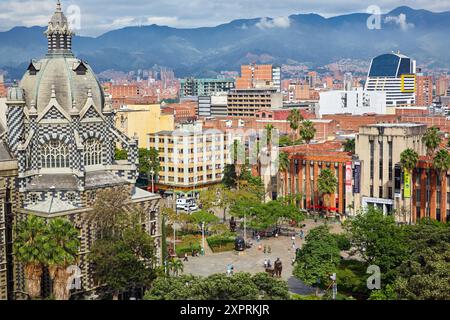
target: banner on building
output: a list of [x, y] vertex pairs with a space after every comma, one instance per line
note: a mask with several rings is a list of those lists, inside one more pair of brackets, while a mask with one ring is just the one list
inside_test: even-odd
[[352, 191], [352, 180], [353, 176], [352, 167], [352, 162], [347, 162], [346, 165], [346, 191], [347, 193], [351, 193]]
[[411, 198], [411, 176], [410, 172], [409, 172], [405, 170], [404, 173], [403, 190], [404, 188], [404, 198]]
[[361, 168], [361, 164], [358, 160], [356, 163], [355, 161], [354, 172], [354, 179], [353, 192], [356, 193], [360, 193], [360, 186]]

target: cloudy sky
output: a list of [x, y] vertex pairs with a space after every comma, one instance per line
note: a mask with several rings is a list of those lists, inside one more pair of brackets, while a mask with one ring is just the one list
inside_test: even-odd
[[[262, 17], [272, 17], [281, 19], [292, 14], [301, 13], [317, 13], [327, 17], [355, 12], [365, 12], [369, 6], [375, 5], [379, 7], [383, 13], [402, 5], [439, 12], [444, 11], [450, 11], [450, 0], [412, 0], [408, 1], [392, 0], [61, 0], [65, 11], [69, 10], [69, 14], [80, 11], [79, 29], [76, 34], [95, 36], [110, 30], [132, 25], [140, 25], [155, 24], [183, 28], [189, 28], [205, 26], [213, 26], [236, 19]], [[0, 0], [0, 31], [4, 31], [16, 26], [23, 26], [46, 25], [48, 19], [55, 7], [56, 0]]]

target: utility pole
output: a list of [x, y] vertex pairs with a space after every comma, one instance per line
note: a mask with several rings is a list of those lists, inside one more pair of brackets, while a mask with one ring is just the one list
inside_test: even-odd
[[205, 229], [204, 231], [205, 224], [206, 223], [202, 222], [202, 255], [206, 254], [205, 253]]
[[247, 236], [246, 223], [246, 214], [244, 211], [244, 242], [245, 244], [247, 240]]
[[337, 292], [336, 275], [336, 273], [332, 273], [334, 274], [330, 277], [332, 281], [332, 299], [335, 300], [336, 300]]

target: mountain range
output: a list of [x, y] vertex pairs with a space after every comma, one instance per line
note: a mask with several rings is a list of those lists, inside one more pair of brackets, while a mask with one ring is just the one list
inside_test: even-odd
[[[213, 76], [220, 70], [238, 70], [241, 64], [252, 62], [258, 63], [289, 64], [307, 63], [314, 67], [330, 63], [345, 58], [369, 60], [377, 55], [397, 50], [417, 60], [419, 66], [425, 66], [450, 68], [450, 11], [437, 13], [424, 10], [416, 10], [409, 7], [399, 7], [381, 16], [381, 29], [370, 29], [367, 25], [370, 14], [356, 13], [328, 18], [315, 14], [297, 14], [284, 18], [263, 18], [235, 20], [229, 23], [216, 26], [190, 29], [182, 29], [155, 25], [131, 27], [110, 31], [98, 37], [75, 37], [73, 41], [74, 52], [89, 63], [97, 73], [107, 70], [127, 71], [150, 68], [156, 64], [174, 69], [177, 76], [182, 77], [187, 75], [204, 76]], [[47, 47], [44, 27], [16, 27], [8, 31], [0, 33], [0, 68], [9, 72], [9, 78], [20, 78], [30, 60], [44, 55]]]

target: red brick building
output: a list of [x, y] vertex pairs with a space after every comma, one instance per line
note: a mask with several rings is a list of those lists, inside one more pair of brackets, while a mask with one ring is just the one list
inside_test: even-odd
[[401, 119], [402, 122], [408, 122], [421, 123], [425, 124], [429, 127], [433, 127], [433, 126], [437, 127], [443, 132], [445, 132], [450, 133], [450, 121], [445, 118], [447, 117], [441, 116], [402, 116]]
[[429, 218], [433, 220], [437, 220], [443, 222], [450, 222], [450, 180], [449, 171], [442, 175], [434, 169], [432, 164], [433, 162], [430, 157], [422, 156], [419, 161], [418, 166], [414, 171], [413, 178], [412, 211], [413, 223], [423, 218]]
[[430, 76], [426, 76], [420, 75], [416, 77], [416, 105], [419, 106], [428, 106], [432, 105], [433, 99], [433, 84], [432, 77]]
[[[351, 162], [352, 158], [350, 153], [341, 151], [343, 145], [339, 142], [328, 142], [324, 143], [306, 146], [306, 145], [282, 148], [280, 150], [289, 153], [290, 167], [288, 171], [283, 173], [279, 173], [282, 181], [283, 179], [282, 193], [284, 196], [289, 195], [302, 195], [302, 200], [298, 204], [300, 208], [307, 209], [325, 209], [343, 214], [345, 213], [346, 203], [345, 176], [346, 163]], [[324, 200], [318, 189], [318, 178], [322, 170], [328, 168], [335, 172], [338, 182], [336, 193], [331, 195], [330, 203], [330, 207], [325, 207]]]
[[196, 110], [197, 108], [197, 102], [195, 101], [184, 101], [184, 102], [172, 104], [168, 104], [164, 106], [164, 107], [173, 109], [174, 119], [176, 123], [183, 123], [195, 121], [197, 118]]
[[340, 114], [333, 115], [323, 115], [322, 119], [336, 120], [337, 124], [337, 130], [341, 131], [354, 132], [358, 132], [360, 127], [371, 124], [382, 123], [395, 123], [399, 121], [399, 117], [395, 115], [379, 115], [375, 114], [369, 115], [362, 115]]

